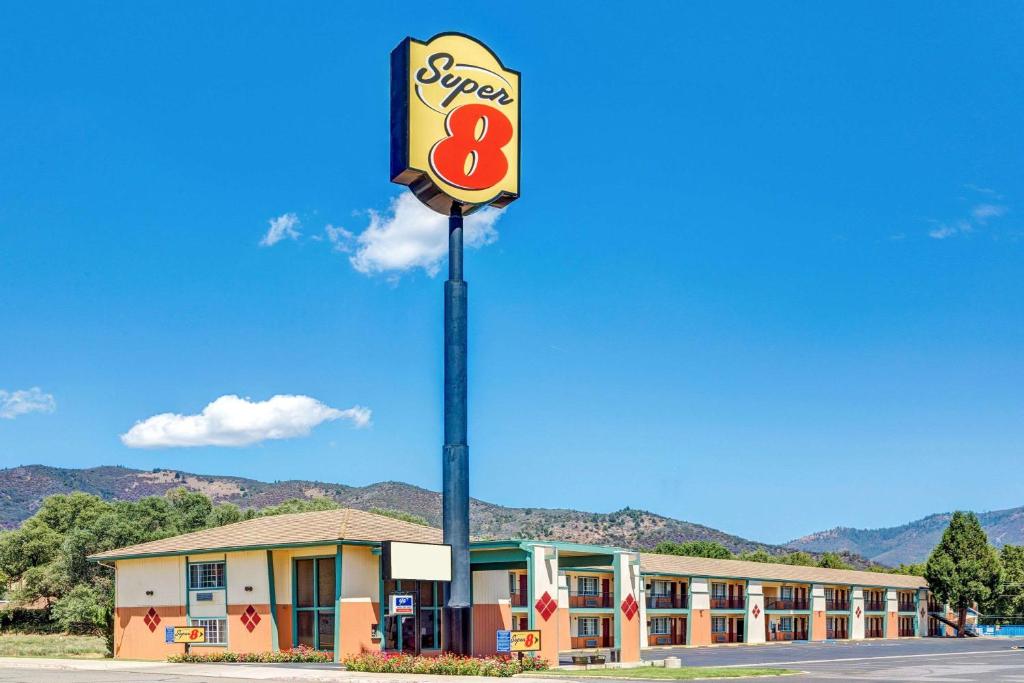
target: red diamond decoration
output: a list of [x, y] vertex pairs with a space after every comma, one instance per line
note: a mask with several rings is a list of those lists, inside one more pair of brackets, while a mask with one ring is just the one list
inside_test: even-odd
[[754, 605], [752, 612], [755, 619], [758, 617], [761, 611], [758, 605]]
[[256, 610], [252, 605], [249, 605], [240, 618], [240, 620], [247, 630], [251, 633], [261, 620], [261, 619]]
[[924, 606], [923, 605], [920, 609], [920, 614], [922, 618], [925, 616], [926, 611]]
[[861, 608], [858, 606], [855, 612], [856, 616], [859, 618], [861, 615]]
[[144, 622], [151, 632], [155, 631], [161, 620], [155, 609], [151, 607], [146, 614], [143, 620]]
[[626, 599], [622, 603], [621, 608], [628, 621], [631, 620], [638, 610], [639, 609], [637, 603], [632, 594], [629, 594]]
[[548, 592], [545, 591], [535, 604], [535, 608], [542, 618], [547, 621], [557, 608], [557, 602], [551, 598]]

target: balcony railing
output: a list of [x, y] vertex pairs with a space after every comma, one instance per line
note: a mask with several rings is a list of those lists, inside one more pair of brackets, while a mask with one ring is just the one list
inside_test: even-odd
[[522, 592], [514, 592], [510, 594], [510, 607], [527, 607], [527, 595]]
[[806, 640], [808, 639], [808, 635], [807, 631], [777, 631], [768, 633], [768, 641], [791, 641]]
[[873, 599], [871, 600], [865, 600], [864, 605], [864, 610], [874, 612], [885, 611], [886, 607], [886, 600], [877, 600]]
[[850, 607], [850, 603], [848, 597], [843, 599], [826, 599], [826, 609], [832, 611], [848, 611]]
[[710, 607], [713, 609], [744, 609], [746, 605], [745, 597], [739, 596], [741, 597], [711, 597], [710, 602]]
[[898, 610], [901, 612], [916, 612], [916, 606], [914, 602], [908, 602], [904, 601], [898, 603]]
[[740, 632], [712, 632], [712, 643], [743, 643], [743, 634]]
[[572, 649], [613, 648], [613, 638], [610, 636], [597, 635], [599, 636], [579, 636], [570, 638], [570, 645]]
[[765, 599], [765, 609], [772, 610], [809, 610], [809, 603], [806, 598], [779, 598], [769, 597]]
[[943, 612], [943, 606], [937, 603], [929, 601], [927, 607], [928, 612]]
[[650, 609], [684, 609], [688, 608], [688, 595], [685, 593], [681, 595], [666, 595], [648, 594], [646, 600], [646, 606]]
[[827, 639], [831, 640], [838, 639], [848, 639], [848, 631], [845, 629], [831, 629], [826, 631], [826, 635]]
[[569, 608], [611, 608], [613, 597], [611, 593], [588, 593], [570, 592], [569, 597]]

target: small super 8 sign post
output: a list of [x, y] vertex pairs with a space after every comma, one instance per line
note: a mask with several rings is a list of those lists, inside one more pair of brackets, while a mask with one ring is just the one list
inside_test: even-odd
[[510, 632], [510, 648], [512, 652], [528, 652], [539, 651], [541, 648], [541, 632], [538, 630], [515, 630]]

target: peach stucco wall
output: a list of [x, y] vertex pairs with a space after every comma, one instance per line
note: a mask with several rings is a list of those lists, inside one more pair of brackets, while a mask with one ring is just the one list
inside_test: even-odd
[[165, 626], [185, 625], [184, 606], [152, 606], [162, 620], [152, 632], [143, 620], [151, 607], [147, 606], [139, 607], [119, 607], [115, 609], [114, 630], [114, 657], [128, 659], [161, 660], [172, 654], [181, 654], [185, 646], [165, 643]]

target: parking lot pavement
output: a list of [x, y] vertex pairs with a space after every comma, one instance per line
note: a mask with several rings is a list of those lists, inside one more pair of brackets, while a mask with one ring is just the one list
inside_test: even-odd
[[920, 658], [930, 655], [944, 658], [972, 652], [991, 652], [1008, 651], [1015, 646], [1024, 648], [1024, 639], [942, 638], [847, 641], [829, 641], [825, 642], [691, 648], [654, 649], [643, 651], [642, 656], [645, 660], [659, 660], [669, 656], [678, 656], [687, 666], [711, 666], [774, 665], [792, 662], [808, 662], [849, 658], [910, 656]]

